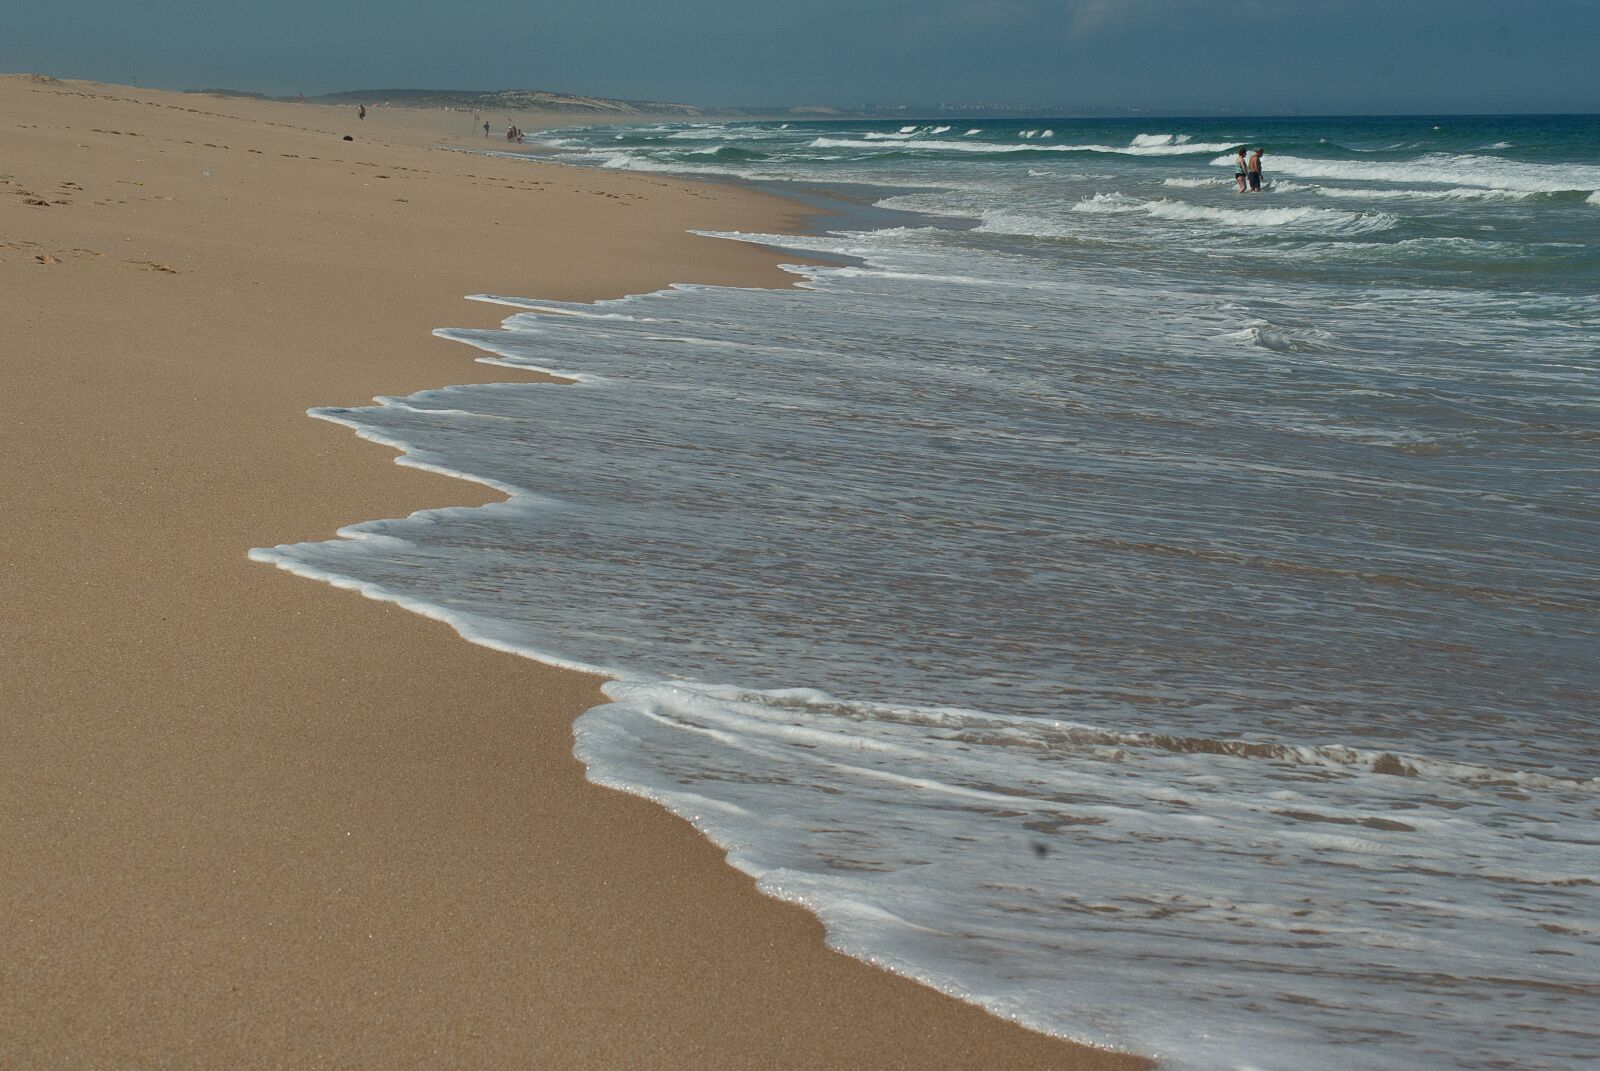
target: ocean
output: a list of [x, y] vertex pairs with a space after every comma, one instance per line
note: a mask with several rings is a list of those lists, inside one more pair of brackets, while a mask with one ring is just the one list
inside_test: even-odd
[[[1579, 1068], [1600, 1058], [1600, 117], [743, 122], [573, 128], [539, 135], [563, 160], [587, 166], [723, 176], [865, 203], [804, 236], [724, 235], [785, 248], [801, 286], [788, 292], [689, 286], [590, 305], [486, 294], [508, 313], [502, 330], [439, 330], [498, 364], [557, 372], [577, 384], [473, 384], [312, 413], [404, 450], [405, 461], [499, 487], [508, 501], [355, 524], [326, 541], [258, 549], [251, 556], [447, 620], [471, 640], [616, 677], [575, 730], [593, 780], [651, 798], [692, 821], [768, 892], [814, 911], [835, 947], [1040, 1029], [1198, 1069]], [[1265, 191], [1234, 192], [1232, 151], [1264, 148]]]

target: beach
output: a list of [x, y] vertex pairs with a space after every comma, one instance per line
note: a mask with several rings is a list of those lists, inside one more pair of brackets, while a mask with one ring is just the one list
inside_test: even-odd
[[468, 644], [442, 624], [246, 560], [251, 547], [331, 537], [342, 524], [497, 498], [483, 487], [393, 464], [394, 452], [304, 415], [308, 408], [523, 374], [471, 363], [467, 349], [429, 336], [439, 326], [494, 326], [497, 310], [462, 300], [479, 291], [581, 301], [655, 290], [672, 282], [786, 287], [774, 252], [689, 234], [692, 228], [783, 233], [803, 223], [798, 206], [748, 190], [443, 151], [441, 141], [470, 142], [470, 116], [335, 109], [12, 76], [0, 78], [0, 311], [5, 333], [5, 679], [0, 751], [0, 1063], [8, 1067], [251, 1066], [933, 1066], [1138, 1067], [1145, 1063], [1049, 1038], [828, 949], [812, 915], [763, 896], [685, 821], [642, 799], [590, 785], [572, 751], [571, 720], [601, 699], [597, 679]]

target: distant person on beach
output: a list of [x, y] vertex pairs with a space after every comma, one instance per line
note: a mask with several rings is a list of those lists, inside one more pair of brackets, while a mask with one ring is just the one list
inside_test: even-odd
[[364, 120], [366, 113], [366, 109], [364, 104], [359, 106], [358, 111], [358, 119]]
[[1242, 147], [1237, 152], [1235, 177], [1238, 193], [1246, 193], [1248, 168], [1246, 157], [1246, 149]]
[[490, 136], [490, 124], [487, 120], [482, 123], [485, 135], [486, 138]]
[[1264, 151], [1259, 146], [1249, 158], [1248, 165], [1248, 178], [1250, 192], [1261, 192], [1262, 186], [1262, 178], [1261, 159]]

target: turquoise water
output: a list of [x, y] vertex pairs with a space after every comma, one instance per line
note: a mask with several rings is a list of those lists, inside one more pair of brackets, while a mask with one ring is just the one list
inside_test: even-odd
[[[471, 385], [316, 414], [408, 450], [410, 461], [494, 483], [508, 502], [356, 525], [333, 541], [265, 549], [254, 556], [444, 618], [477, 641], [617, 674], [608, 703], [578, 721], [578, 750], [596, 780], [655, 798], [695, 822], [768, 890], [814, 909], [838, 947], [1044, 1029], [1201, 1068], [1577, 1068], [1600, 1060], [1600, 476], [1600, 127], [1594, 117], [753, 124], [591, 128], [548, 135], [571, 162], [851, 188], [916, 216], [781, 241], [805, 286], [784, 292], [685, 287], [590, 307], [509, 295], [501, 331], [441, 331], [506, 363], [572, 373], [577, 386]], [[1264, 147], [1267, 190], [1232, 192], [1231, 148]]]

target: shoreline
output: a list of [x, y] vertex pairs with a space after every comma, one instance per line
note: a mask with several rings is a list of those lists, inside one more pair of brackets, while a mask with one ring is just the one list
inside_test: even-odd
[[3, 434], [11, 468], [7, 561], [9, 701], [0, 730], [0, 908], [0, 1062], [28, 1065], [371, 1065], [728, 1066], [775, 1058], [800, 1065], [1142, 1067], [1146, 1063], [1044, 1036], [828, 949], [812, 915], [764, 896], [691, 826], [651, 802], [591, 784], [572, 752], [571, 720], [601, 699], [597, 679], [459, 641], [437, 622], [246, 561], [250, 547], [329, 537], [343, 523], [500, 498], [494, 490], [394, 463], [394, 452], [305, 415], [305, 409], [516, 373], [476, 374], [432, 328], [498, 324], [499, 315], [462, 299], [480, 291], [585, 301], [685, 282], [786, 286], [772, 252], [688, 233], [691, 228], [791, 231], [804, 209], [758, 192], [652, 175], [609, 174], [442, 151], [423, 115], [395, 125], [328, 106], [267, 103], [22, 77], [0, 78], [7, 116], [0, 222], [13, 416]]

